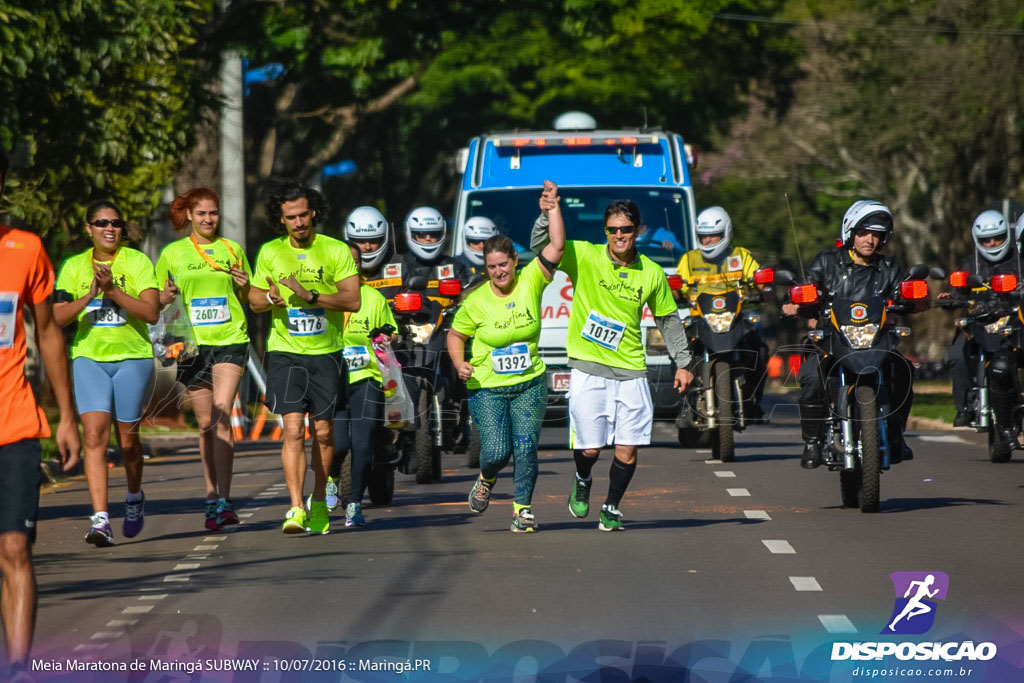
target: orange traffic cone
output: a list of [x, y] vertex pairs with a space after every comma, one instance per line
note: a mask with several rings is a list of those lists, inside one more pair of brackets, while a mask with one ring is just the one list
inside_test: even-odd
[[244, 439], [244, 416], [241, 405], [240, 397], [237, 393], [233, 403], [230, 421], [234, 440], [237, 441]]
[[260, 409], [255, 417], [253, 426], [249, 436], [249, 440], [257, 440], [261, 437], [269, 412], [264, 403], [264, 397], [261, 393], [260, 400]]

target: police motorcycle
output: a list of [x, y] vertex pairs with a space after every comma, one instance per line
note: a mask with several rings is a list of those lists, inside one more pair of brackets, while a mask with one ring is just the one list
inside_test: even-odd
[[834, 358], [834, 366], [826, 380], [829, 408], [826, 420], [823, 459], [830, 471], [839, 471], [841, 496], [844, 507], [859, 507], [862, 512], [877, 512], [880, 501], [880, 472], [890, 469], [891, 457], [887, 418], [893, 411], [882, 369], [890, 353], [895, 352], [901, 340], [910, 335], [910, 328], [895, 324], [894, 315], [914, 312], [928, 301], [928, 287], [925, 277], [945, 279], [942, 270], [916, 265], [910, 268], [900, 287], [899, 299], [893, 302], [877, 296], [854, 300], [835, 297], [829, 292], [819, 290], [815, 284], [797, 284], [794, 274], [788, 271], [775, 271], [775, 283], [789, 286], [788, 301], [801, 306], [820, 306], [819, 326], [808, 332], [808, 338], [821, 358]]
[[[438, 481], [442, 475], [441, 452], [452, 445], [464, 430], [469, 430], [470, 447], [475, 446], [479, 458], [479, 437], [474, 438], [475, 430], [465, 424], [461, 401], [456, 400], [457, 378], [446, 351], [446, 337], [457, 307], [443, 309], [424, 294], [427, 284], [425, 276], [412, 276], [391, 302], [396, 320], [399, 324], [400, 336], [394, 348], [402, 365], [407, 387], [415, 400], [416, 420], [412, 430], [400, 435], [401, 472], [415, 475], [417, 483], [422, 484]], [[462, 294], [462, 282], [456, 278], [438, 280], [438, 291], [443, 296], [453, 298]]]
[[[1008, 462], [1013, 451], [1000, 448], [995, 432], [995, 422], [989, 389], [993, 358], [1001, 351], [1018, 357], [1024, 346], [1024, 313], [1021, 306], [1022, 297], [1017, 276], [1010, 274], [993, 275], [987, 284], [980, 276], [962, 271], [955, 271], [948, 276], [952, 294], [951, 298], [939, 301], [939, 306], [948, 309], [965, 309], [965, 315], [956, 319], [954, 324], [975, 347], [973, 386], [968, 391], [965, 404], [976, 416], [970, 424], [977, 432], [986, 432], [988, 436], [988, 449], [990, 461], [994, 463]], [[1024, 416], [1024, 403], [1021, 399], [1019, 379], [1015, 378], [1017, 400], [1010, 426], [1012, 430], [1013, 442], [1017, 444]], [[1019, 445], [1014, 445], [1012, 449], [1021, 449]]]
[[[760, 315], [744, 308], [764, 301], [759, 286], [770, 285], [774, 280], [774, 269], [760, 267], [751, 279], [737, 281], [722, 291], [699, 291], [689, 305], [688, 316], [683, 312], [684, 323], [697, 364], [693, 372], [695, 379], [684, 396], [682, 409], [676, 421], [679, 441], [682, 447], [710, 446], [713, 457], [725, 462], [735, 461], [734, 433], [745, 429], [749, 422], [743, 410], [746, 390], [753, 391], [753, 387], [746, 387], [746, 371], [753, 360], [744, 358], [753, 352], [740, 346], [743, 339], [755, 334]], [[669, 275], [670, 285], [677, 290], [682, 283], [678, 275]]]

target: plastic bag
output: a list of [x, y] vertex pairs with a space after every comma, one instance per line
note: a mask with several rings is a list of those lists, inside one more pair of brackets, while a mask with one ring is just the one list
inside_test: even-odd
[[397, 359], [389, 344], [384, 343], [385, 338], [382, 334], [372, 338], [372, 347], [377, 358], [382, 378], [382, 387], [385, 399], [384, 412], [384, 422], [386, 427], [399, 430], [414, 422], [415, 416], [415, 410], [410, 396], [405, 385], [400, 364]]
[[187, 310], [180, 297], [176, 298], [162, 310], [156, 323], [148, 326], [155, 359], [164, 367], [170, 366], [178, 362], [190, 360], [198, 355], [198, 346]]

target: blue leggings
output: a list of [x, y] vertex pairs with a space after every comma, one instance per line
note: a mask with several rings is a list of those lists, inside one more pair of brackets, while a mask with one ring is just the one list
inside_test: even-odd
[[479, 389], [469, 393], [469, 410], [481, 437], [480, 467], [483, 478], [492, 479], [506, 466], [510, 458], [514, 457], [515, 504], [530, 506], [538, 472], [537, 446], [547, 401], [546, 377], [542, 375], [535, 379], [511, 386]]
[[133, 423], [140, 420], [150, 389], [150, 383], [154, 373], [153, 358], [123, 360], [110, 362], [100, 362], [84, 357], [76, 357], [72, 362], [75, 398], [79, 414], [96, 411], [111, 413], [116, 421], [124, 423]]

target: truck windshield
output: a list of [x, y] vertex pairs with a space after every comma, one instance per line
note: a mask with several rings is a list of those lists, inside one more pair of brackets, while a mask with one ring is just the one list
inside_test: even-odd
[[[615, 199], [628, 199], [637, 203], [643, 223], [647, 226], [646, 233], [638, 238], [637, 246], [640, 252], [662, 266], [674, 267], [684, 252], [691, 248], [686, 194], [679, 190], [659, 188], [613, 187], [597, 187], [583, 188], [559, 187], [568, 239], [606, 244], [607, 238], [603, 229], [603, 215], [608, 204]], [[494, 221], [501, 233], [510, 237], [520, 253], [520, 262], [525, 263], [534, 257], [529, 250], [530, 236], [535, 219], [539, 215], [538, 200], [541, 188], [481, 190], [468, 194], [465, 219], [482, 215]]]

